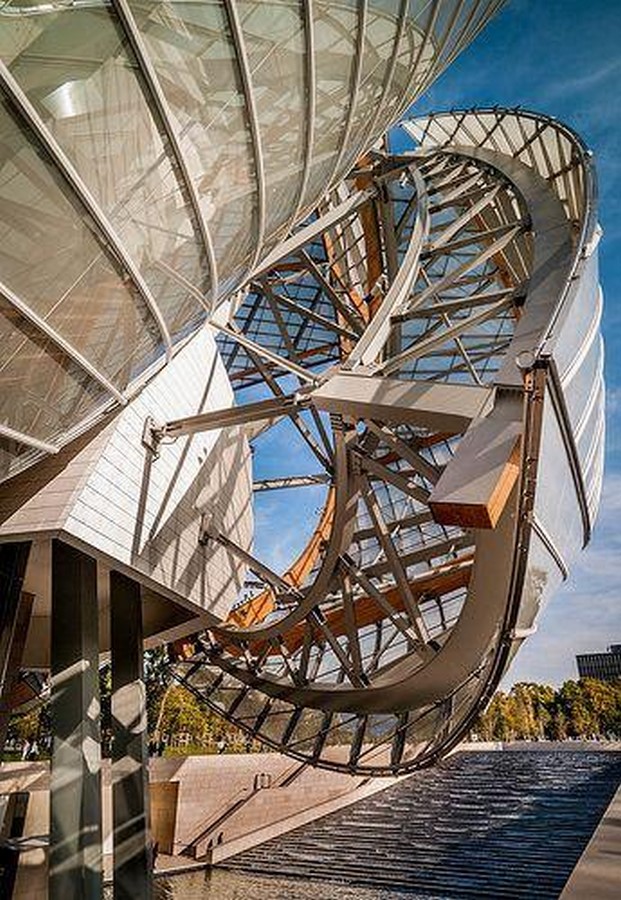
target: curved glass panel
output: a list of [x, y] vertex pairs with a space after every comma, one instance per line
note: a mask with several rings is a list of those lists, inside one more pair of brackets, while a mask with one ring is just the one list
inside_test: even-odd
[[[12, 103], [12, 115], [34, 129], [59, 170], [59, 185], [70, 173], [80, 223], [72, 234], [58, 221], [40, 216], [24, 246], [42, 229], [46, 232], [31, 258], [13, 243], [31, 226], [28, 192], [22, 209], [13, 208], [14, 231], [5, 242], [6, 269], [0, 276], [25, 304], [47, 321], [104, 380], [119, 377], [123, 388], [170, 344], [188, 336], [204, 321], [217, 273], [220, 299], [228, 299], [255, 263], [280, 241], [289, 227], [320, 203], [330, 188], [473, 35], [498, 6], [490, 0], [443, 0], [439, 3], [417, 0], [315, 1], [310, 8], [298, 0], [195, 0], [191, 2], [128, 0], [121, 6], [98, 0], [81, 3], [1, 4], [0, 54], [10, 72], [3, 74], [3, 90]], [[92, 238], [90, 215], [108, 237], [92, 258], [83, 249]], [[107, 272], [121, 265], [135, 285], [113, 276], [103, 292]]]
[[582, 413], [592, 391], [593, 384], [598, 378], [602, 370], [603, 362], [603, 340], [599, 332], [594, 332], [588, 351], [568, 382], [563, 385], [565, 397], [571, 421], [574, 426], [579, 422]]
[[526, 572], [522, 591], [518, 627], [528, 629], [535, 623], [540, 612], [544, 607], [552, 595], [559, 587], [563, 579], [563, 575], [558, 565], [538, 534], [531, 532], [529, 551]]
[[135, 59], [108, 6], [54, 11], [37, 15], [37, 26], [25, 43], [19, 18], [2, 23], [3, 47], [11, 71], [113, 225], [128, 255], [135, 261], [163, 316], [173, 339], [186, 333], [204, 318], [204, 312], [193, 293], [170, 273], [176, 273], [202, 293], [209, 291], [209, 274], [194, 218], [167, 141], [152, 112]]
[[593, 253], [586, 263], [580, 278], [570, 289], [573, 295], [568, 303], [554, 339], [554, 356], [562, 378], [572, 364], [587, 336], [591, 332], [595, 322], [601, 316], [602, 306], [602, 296], [598, 281], [597, 253]]
[[550, 398], [546, 396], [542, 434], [535, 506], [536, 515], [566, 562], [570, 564], [583, 544], [583, 526], [574, 483], [568, 461], [567, 450], [563, 441]]
[[395, 17], [387, 14], [370, 3], [365, 25], [363, 39], [363, 52], [359, 83], [352, 112], [347, 138], [344, 142], [343, 154], [339, 168], [346, 172], [360, 155], [360, 151], [367, 149], [366, 145], [369, 139], [373, 139], [377, 124], [376, 119], [379, 114], [386, 116], [388, 111], [380, 104], [384, 94], [385, 82], [391, 65], [399, 23]]
[[[91, 230], [85, 225], [83, 210], [76, 206], [76, 199], [60, 175], [35, 149], [28, 133], [21, 129], [5, 104], [0, 104], [0, 263], [5, 284], [114, 383], [121, 390], [162, 352], [160, 336], [154, 321], [144, 302], [126, 281]], [[5, 314], [14, 324], [3, 333], [1, 342], [4, 373], [22, 365], [21, 355], [26, 352], [18, 317], [6, 304]], [[37, 417], [36, 434], [42, 441], [61, 436], [64, 427], [77, 424], [63, 417], [64, 424], [43, 425], [48, 417]], [[14, 381], [14, 389], [6, 399], [24, 425], [19, 381]], [[43, 382], [41, 404], [55, 403], [48, 395], [52, 382], [61, 394], [72, 389], [62, 385], [56, 378]], [[26, 365], [24, 390], [32, 394], [35, 373], [29, 373]], [[86, 407], [79, 404], [74, 411], [88, 409], [87, 397], [101, 394], [88, 389], [85, 398]], [[17, 418], [10, 417], [8, 408], [5, 420], [18, 429]]]
[[258, 224], [258, 188], [250, 128], [236, 50], [228, 18], [222, 2], [206, 2], [186, 4], [130, 0], [130, 5], [144, 39], [172, 116], [205, 219], [211, 234], [221, 276], [221, 292], [232, 289], [244, 274], [241, 267], [248, 263], [255, 247]]
[[597, 414], [588, 432], [590, 442], [582, 460], [584, 484], [587, 496], [591, 496], [601, 473], [601, 469], [603, 465], [603, 458], [605, 431], [605, 409], [602, 396], [596, 408]]
[[303, 170], [306, 140], [306, 120], [305, 35], [302, 6], [299, 2], [259, 3], [254, 0], [243, 0], [237, 2], [252, 81], [254, 101], [258, 118], [266, 182], [266, 234], [271, 235], [284, 224], [288, 223], [298, 200]]
[[[67, 436], [76, 421], [92, 414], [111, 400], [109, 394], [40, 332], [19, 316], [4, 301], [0, 300], [0, 345], [2, 349], [0, 369], [0, 422], [11, 421], [11, 427], [36, 439], [53, 444]], [[10, 453], [10, 448], [5, 442], [5, 451], [0, 458], [3, 464], [0, 476], [5, 476], [22, 467], [24, 460], [20, 455]], [[19, 403], [15, 404], [16, 392], [19, 396]]]
[[311, 170], [303, 206], [308, 206], [328, 187], [328, 183], [333, 177], [349, 112], [355, 80], [356, 50], [360, 17], [355, 4], [329, 2], [329, 0], [318, 0], [314, 5], [315, 77], [315, 107], [314, 140], [311, 155]]

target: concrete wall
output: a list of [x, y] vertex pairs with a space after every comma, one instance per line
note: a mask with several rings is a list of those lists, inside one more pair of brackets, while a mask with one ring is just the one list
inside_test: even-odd
[[[240, 800], [245, 801], [198, 844], [198, 859], [216, 862], [387, 787], [399, 779], [364, 779], [307, 767], [275, 753], [244, 754], [233, 754], [156, 759], [150, 761], [153, 830], [161, 854], [172, 851], [178, 855], [209, 823], [213, 823]], [[30, 848], [21, 854], [14, 900], [47, 900], [47, 852], [45, 847], [49, 825], [49, 765], [44, 762], [3, 763], [0, 769], [0, 794], [23, 789], [30, 792], [25, 832]], [[105, 760], [102, 769], [103, 797], [103, 846], [107, 871], [112, 850], [110, 764]], [[271, 786], [254, 791], [257, 776], [271, 782]], [[283, 778], [301, 771], [289, 786], [281, 786]]]
[[[151, 777], [159, 782], [175, 780], [179, 784], [174, 852], [179, 854], [210, 825], [215, 826], [195, 845], [198, 859], [206, 854], [210, 843], [218, 847], [220, 855], [225, 845], [279, 822], [283, 822], [304, 811], [316, 809], [325, 803], [351, 794], [353, 801], [357, 789], [369, 780], [333, 772], [301, 766], [296, 762], [273, 753], [262, 754], [207, 756], [152, 760]], [[264, 776], [263, 780], [272, 786], [255, 790], [255, 776]], [[280, 786], [283, 780], [300, 771], [289, 786]], [[386, 787], [393, 779], [372, 779]]]

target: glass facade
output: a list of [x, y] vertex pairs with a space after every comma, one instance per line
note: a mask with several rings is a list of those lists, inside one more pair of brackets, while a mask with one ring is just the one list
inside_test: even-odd
[[612, 645], [606, 652], [583, 654], [576, 656], [576, 661], [580, 678], [594, 678], [609, 681], [615, 681], [621, 679], [621, 646], [617, 645]]
[[[477, 32], [500, 4], [473, 0], [336, 2], [212, 0], [190, 3], [91, 0], [77, 4], [7, 2], [0, 8], [0, 39], [3, 151], [0, 161], [0, 269], [5, 353], [0, 476], [5, 479], [42, 454], [62, 446], [147, 375], [207, 318], [215, 303], [230, 296], [259, 262], [310, 210]], [[27, 329], [46, 333], [33, 349]], [[19, 395], [30, 398], [22, 411], [17, 409]], [[23, 306], [34, 313], [26, 327]]]
[[[471, 0], [326, 2], [199, 0], [190, 3], [87, 0], [80, 3], [4, 4], [0, 10], [0, 295], [2, 363], [0, 370], [0, 478], [7, 478], [60, 447], [133, 395], [205, 321], [220, 330], [219, 349], [240, 402], [234, 412], [254, 447], [283, 421], [301, 444], [311, 474], [269, 471], [254, 480], [254, 495], [312, 484], [319, 507], [313, 534], [300, 536], [302, 551], [283, 575], [259, 559], [257, 547], [240, 547], [208, 521], [200, 538], [207, 572], [214, 545], [224, 546], [248, 574], [232, 615], [196, 639], [178, 677], [208, 704], [252, 735], [307, 762], [369, 774], [414, 769], [446, 751], [466, 730], [590, 534], [602, 490], [604, 397], [594, 178], [589, 155], [575, 134], [550, 118], [500, 109], [441, 114], [403, 124], [414, 141], [407, 156], [392, 159], [378, 143], [388, 127], [477, 33], [501, 3]], [[451, 471], [466, 485], [476, 483], [488, 446], [468, 455], [469, 423], [492, 425], [495, 451], [502, 444], [501, 472], [481, 525], [481, 505], [459, 502], [456, 518], [441, 519], [432, 501], [438, 483]]]

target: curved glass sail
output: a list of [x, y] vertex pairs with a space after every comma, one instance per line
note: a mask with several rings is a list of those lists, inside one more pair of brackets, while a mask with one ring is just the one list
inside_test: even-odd
[[43, 3], [4, 2], [0, 9], [0, 70], [2, 153], [0, 160], [0, 296], [3, 334], [0, 478], [8, 477], [47, 453], [52, 453], [131, 396], [209, 316], [215, 305], [229, 298], [263, 259], [315, 206], [482, 27], [500, 3], [456, 0], [367, 2], [200, 0], [192, 3], [88, 0], [47, 0]]

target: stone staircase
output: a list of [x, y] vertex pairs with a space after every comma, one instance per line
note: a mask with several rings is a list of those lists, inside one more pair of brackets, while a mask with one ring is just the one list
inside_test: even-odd
[[223, 866], [254, 874], [345, 882], [391, 891], [413, 891], [417, 898], [543, 898], [557, 898], [621, 780], [621, 752], [574, 752], [567, 749], [555, 752], [470, 752], [457, 754], [434, 768], [417, 774], [372, 797], [227, 860]]

